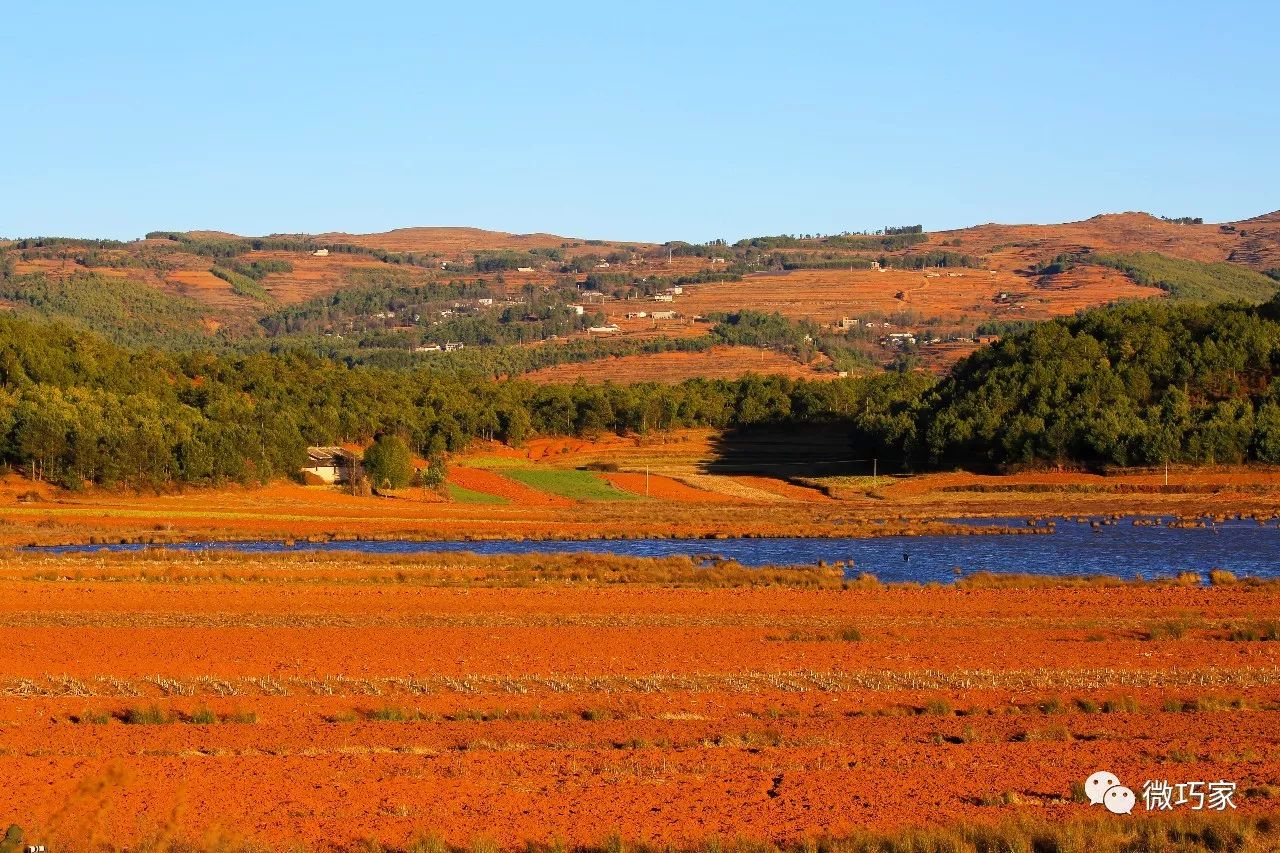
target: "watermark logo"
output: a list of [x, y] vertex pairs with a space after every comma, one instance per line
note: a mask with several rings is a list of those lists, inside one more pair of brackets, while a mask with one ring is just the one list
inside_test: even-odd
[[[1234, 797], [1237, 784], [1226, 780], [1171, 783], [1167, 780], [1146, 780], [1142, 788], [1142, 801], [1147, 811], [1166, 811], [1185, 806], [1194, 811], [1209, 810], [1223, 811], [1236, 808]], [[1090, 805], [1102, 805], [1110, 812], [1116, 814], [1131, 814], [1138, 800], [1133, 790], [1121, 784], [1118, 776], [1107, 771], [1099, 771], [1090, 775], [1083, 786]]]
[[1086, 794], [1091, 805], [1096, 805], [1104, 803], [1107, 790], [1120, 785], [1118, 777], [1108, 771], [1098, 771], [1089, 776], [1085, 784]]

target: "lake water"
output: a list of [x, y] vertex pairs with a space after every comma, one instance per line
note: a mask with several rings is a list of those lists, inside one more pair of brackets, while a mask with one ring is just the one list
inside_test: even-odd
[[[1280, 531], [1274, 522], [1230, 521], [1206, 528], [1171, 528], [1164, 526], [1136, 526], [1127, 518], [1095, 529], [1088, 523], [1059, 520], [1054, 533], [1035, 535], [926, 536], [870, 538], [763, 538], [718, 540], [642, 539], [622, 540], [352, 541], [283, 543], [279, 541], [189, 543], [158, 546], [178, 550], [229, 550], [255, 553], [323, 551], [395, 554], [453, 551], [493, 554], [586, 552], [648, 557], [717, 554], [753, 567], [771, 564], [807, 564], [854, 560], [850, 575], [868, 571], [884, 581], [952, 581], [960, 571], [1025, 572], [1052, 575], [1100, 575], [1168, 577], [1185, 570], [1206, 573], [1214, 567], [1229, 570], [1239, 576], [1280, 577]], [[151, 546], [132, 544], [52, 547], [37, 550], [64, 552], [139, 550]], [[1023, 524], [1020, 520], [958, 520], [972, 525]]]

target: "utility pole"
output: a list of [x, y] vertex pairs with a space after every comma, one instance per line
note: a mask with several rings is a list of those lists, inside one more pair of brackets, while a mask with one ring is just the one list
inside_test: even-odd
[[645, 496], [648, 497], [650, 496], [650, 486], [649, 467], [650, 466], [646, 465], [645, 472]]
[[878, 486], [878, 458], [873, 458], [873, 486]]
[[1166, 457], [1164, 468], [1164, 485], [1167, 487], [1169, 484], [1169, 476], [1168, 461]]

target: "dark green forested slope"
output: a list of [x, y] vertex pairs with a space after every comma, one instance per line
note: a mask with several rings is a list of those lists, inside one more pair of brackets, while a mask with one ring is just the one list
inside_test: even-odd
[[495, 381], [426, 370], [387, 370], [291, 352], [238, 355], [128, 350], [73, 326], [0, 316], [0, 461], [73, 488], [85, 482], [148, 484], [263, 479], [295, 473], [307, 445], [369, 440], [379, 433], [400, 433], [419, 453], [460, 448], [477, 436], [518, 442], [533, 434], [595, 434], [603, 431], [642, 432], [694, 425], [722, 427], [789, 422], [846, 422], [866, 436], [896, 435], [911, 427], [910, 405], [932, 379], [888, 374], [863, 380], [808, 382], [754, 375], [735, 381], [690, 380], [679, 385], [538, 386], [521, 381]]
[[54, 278], [41, 273], [6, 275], [0, 268], [0, 297], [21, 308], [47, 317], [76, 323], [124, 343], [135, 344], [165, 342], [174, 345], [196, 346], [209, 337], [205, 322], [209, 310], [194, 300], [164, 293], [144, 283], [119, 277], [91, 272], [78, 272], [64, 279]]
[[1275, 296], [1280, 287], [1275, 280], [1241, 265], [1226, 262], [1206, 263], [1149, 252], [1114, 255], [1084, 255], [1085, 261], [1121, 270], [1137, 283], [1163, 288], [1175, 299], [1207, 303], [1239, 300], [1255, 304], [1264, 302]]
[[[917, 467], [1052, 464], [1112, 465], [1260, 461], [1280, 464], [1280, 301], [1261, 306], [1140, 303], [1101, 309], [1018, 332], [964, 360], [941, 383], [922, 373], [887, 374], [824, 383], [751, 375], [735, 381], [692, 380], [676, 385], [536, 385], [426, 369], [386, 369], [300, 352], [237, 354], [126, 349], [80, 327], [0, 316], [0, 462], [73, 488], [85, 482], [147, 485], [265, 479], [295, 473], [307, 445], [369, 440], [380, 434], [400, 434], [421, 454], [461, 448], [476, 437], [518, 442], [534, 434], [590, 435], [606, 431], [643, 432], [689, 426], [734, 427], [820, 423], [845, 425], [854, 455], [902, 459]], [[763, 316], [731, 327], [749, 336], [791, 333]]]
[[917, 432], [905, 445], [917, 460], [940, 464], [1051, 463], [1158, 464], [1167, 461], [1221, 463], [1251, 460], [1280, 463], [1280, 303], [1272, 302], [1258, 309], [1238, 303], [1212, 306], [1142, 303], [1097, 310], [1072, 318], [1045, 323], [977, 352], [957, 365], [952, 374], [922, 400], [917, 415]]

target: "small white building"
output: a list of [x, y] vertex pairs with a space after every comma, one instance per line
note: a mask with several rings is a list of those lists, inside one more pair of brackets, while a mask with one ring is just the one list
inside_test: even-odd
[[531, 273], [535, 271], [533, 267], [529, 267], [518, 267], [516, 271], [523, 273]]
[[592, 334], [609, 334], [621, 332], [621, 330], [614, 322], [606, 325], [589, 327], [587, 331]]
[[653, 296], [654, 301], [663, 302], [672, 302], [674, 298], [670, 293], [660, 293]]
[[307, 459], [301, 472], [304, 483], [308, 485], [331, 485], [349, 482], [354, 472], [358, 469], [359, 461], [355, 454], [341, 447], [307, 447]]
[[625, 315], [627, 319], [640, 319], [644, 318], [648, 316], [647, 312], [643, 311], [638, 311], [636, 312], [629, 312]]
[[433, 353], [441, 351], [441, 346], [438, 344], [424, 344], [422, 345], [418, 345], [413, 348], [413, 352], [418, 353]]
[[326, 248], [322, 248], [316, 250], [311, 253], [313, 256], [320, 257], [327, 257], [329, 254], [329, 250]]
[[651, 312], [650, 316], [655, 320], [672, 320], [677, 318], [677, 313], [674, 311], [663, 310], [665, 311], [657, 311]]
[[482, 306], [488, 307], [494, 304], [494, 298], [483, 297], [485, 298], [478, 298], [477, 303]]
[[584, 305], [578, 304], [568, 304], [565, 309], [577, 316], [583, 316], [585, 311]]
[[464, 343], [460, 342], [446, 342], [444, 346], [444, 352], [450, 352], [464, 349]]

